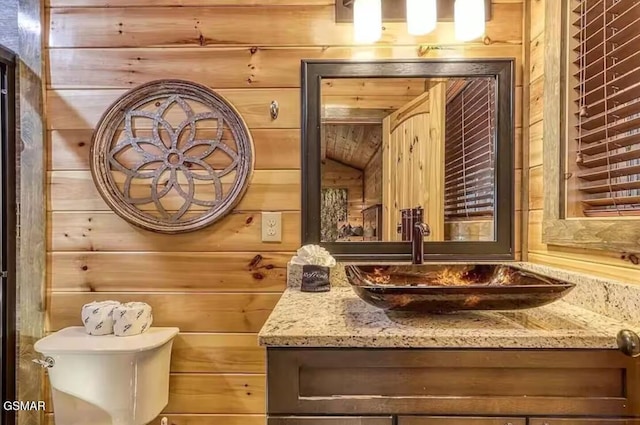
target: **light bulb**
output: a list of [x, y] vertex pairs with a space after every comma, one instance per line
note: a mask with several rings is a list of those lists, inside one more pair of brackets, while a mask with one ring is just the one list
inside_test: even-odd
[[454, 17], [455, 35], [458, 40], [463, 41], [469, 41], [480, 37], [484, 34], [485, 28], [485, 0], [455, 0], [454, 13]]
[[436, 28], [437, 20], [437, 0], [406, 0], [407, 29], [410, 35], [423, 35], [432, 31]]
[[354, 40], [358, 43], [373, 43], [379, 40], [382, 34], [382, 15], [381, 0], [355, 0], [354, 7]]

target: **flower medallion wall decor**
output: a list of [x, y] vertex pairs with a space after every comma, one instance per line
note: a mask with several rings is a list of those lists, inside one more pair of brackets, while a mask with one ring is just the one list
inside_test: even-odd
[[177, 233], [197, 230], [214, 222], [229, 213], [244, 195], [252, 173], [254, 160], [253, 143], [248, 129], [236, 110], [224, 99], [206, 87], [190, 82], [178, 80], [161, 80], [142, 85], [128, 92], [117, 100], [102, 117], [93, 135], [90, 157], [92, 176], [99, 193], [112, 210], [128, 222], [148, 230], [164, 233]]

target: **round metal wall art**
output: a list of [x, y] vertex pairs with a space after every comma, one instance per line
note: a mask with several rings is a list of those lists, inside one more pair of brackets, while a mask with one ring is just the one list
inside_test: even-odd
[[132, 224], [148, 230], [163, 233], [177, 233], [193, 231], [211, 224], [231, 212], [244, 195], [252, 174], [254, 159], [253, 143], [248, 129], [237, 111], [223, 98], [205, 86], [183, 80], [160, 80], [144, 84], [124, 94], [102, 116], [93, 135], [90, 156], [90, 165], [93, 179], [98, 191], [109, 207], [122, 218]]

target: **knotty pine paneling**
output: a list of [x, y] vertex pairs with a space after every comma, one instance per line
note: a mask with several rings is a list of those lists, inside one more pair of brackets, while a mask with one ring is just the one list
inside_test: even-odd
[[129, 224], [111, 212], [54, 212], [49, 214], [48, 219], [49, 236], [48, 247], [50, 251], [100, 251], [191, 252], [249, 252], [253, 254], [265, 251], [288, 252], [295, 251], [300, 245], [300, 212], [282, 212], [282, 243], [266, 243], [261, 241], [261, 219], [260, 212], [237, 212], [230, 214], [218, 222], [197, 232], [172, 235], [167, 235], [145, 231]]
[[543, 75], [544, 71], [544, 33], [543, 32], [531, 41], [530, 48], [530, 54], [529, 75], [530, 81], [535, 81]]
[[[253, 139], [255, 152], [255, 170], [300, 170], [300, 130], [296, 129], [252, 129], [251, 134]], [[48, 132], [48, 171], [89, 170], [89, 152], [92, 134], [92, 130], [88, 129], [80, 130], [56, 130]]]
[[[299, 128], [300, 118], [300, 94], [298, 89], [269, 89], [231, 90], [218, 90], [219, 94], [226, 98], [241, 113], [249, 129], [262, 128]], [[51, 130], [82, 129], [93, 129], [106, 109], [120, 96], [127, 90], [48, 90], [46, 110], [48, 115], [47, 128]], [[273, 99], [279, 102], [280, 112], [277, 120], [272, 120], [269, 113], [269, 106]], [[171, 121], [176, 119], [170, 111], [166, 118]]]
[[[186, 253], [178, 252], [55, 252], [50, 254], [48, 260], [50, 268], [57, 271], [51, 277], [51, 289], [56, 291], [101, 292], [136, 292], [140, 291], [169, 292], [177, 291], [194, 293], [235, 291], [240, 292], [280, 292], [284, 289], [286, 277], [286, 265], [291, 256], [291, 253], [278, 253], [222, 252], [218, 253], [200, 252]], [[123, 273], [128, 279], [122, 278]]]
[[[237, 206], [238, 210], [263, 210], [300, 211], [300, 170], [255, 170], [246, 193]], [[48, 209], [52, 211], [106, 211], [110, 210], [97, 191], [89, 171], [55, 171], [49, 173], [50, 196], [48, 202]], [[151, 190], [149, 184], [143, 184], [141, 180], [135, 180], [131, 186], [131, 192], [133, 196], [149, 196]], [[168, 194], [164, 199], [166, 208], [177, 211], [185, 201], [180, 196]], [[206, 182], [196, 182], [196, 195], [199, 185], [210, 187]], [[124, 174], [120, 180], [116, 174], [114, 180], [124, 182]], [[206, 209], [201, 207], [194, 207], [193, 210]]]
[[542, 75], [541, 77], [533, 81], [530, 86], [530, 97], [529, 101], [530, 101], [529, 111], [530, 115], [529, 120], [530, 124], [535, 124], [543, 119], [544, 101], [543, 97], [544, 79]]
[[170, 413], [217, 413], [256, 414], [265, 413], [266, 401], [265, 391], [266, 379], [265, 375], [229, 374], [172, 374], [170, 378], [169, 403], [163, 412]]
[[[170, 47], [243, 45], [252, 46], [342, 46], [353, 44], [352, 25], [336, 24], [334, 20], [335, 11], [333, 5], [321, 6], [310, 5], [281, 7], [265, 6], [239, 7], [164, 7], [92, 8], [50, 8], [48, 46], [53, 47]], [[490, 42], [520, 44], [522, 37], [523, 7], [520, 3], [498, 3], [493, 6], [492, 20], [486, 23], [486, 36]], [[405, 23], [385, 23], [381, 40], [385, 44], [416, 44], [420, 43], [459, 44], [454, 35], [453, 22], [438, 23], [437, 30], [425, 36], [415, 37], [408, 34]]]
[[[172, 6], [254, 6], [265, 4], [264, 0], [156, 0], [151, 3], [147, 0], [45, 0], [46, 5], [52, 7], [122, 7], [141, 6], [145, 7]], [[334, 4], [334, 0], [269, 0], [269, 3], [274, 6], [307, 5], [329, 5]]]
[[[57, 89], [70, 88], [129, 88], [151, 80], [163, 78], [184, 78], [217, 88], [296, 88], [300, 86], [299, 64], [302, 59], [328, 59], [452, 58], [469, 56], [478, 58], [507, 57], [516, 57], [516, 84], [521, 85], [521, 46], [517, 44], [466, 45], [453, 45], [438, 49], [424, 49], [414, 46], [328, 47], [189, 47], [173, 49], [161, 48], [129, 48], [99, 49], [91, 48], [69, 49], [50, 49], [48, 61], [49, 75], [48, 87]], [[322, 87], [330, 94], [340, 94], [340, 87]]]
[[[258, 128], [299, 128], [300, 122], [300, 98], [298, 89], [228, 89], [218, 90], [220, 94], [227, 98], [240, 112], [251, 130]], [[101, 89], [99, 90], [47, 90], [48, 101], [47, 108], [48, 118], [47, 129], [54, 130], [92, 129], [96, 126], [103, 112], [120, 96], [127, 90], [113, 90]], [[521, 106], [517, 103], [522, 99], [522, 86], [517, 86], [515, 92], [516, 103], [515, 126], [520, 128], [522, 124]], [[273, 121], [269, 115], [269, 106], [272, 100], [278, 100], [280, 107], [279, 117]], [[540, 105], [537, 111], [540, 116], [536, 121], [542, 118], [542, 93], [539, 89], [539, 101]], [[170, 111], [168, 119], [172, 119]]]
[[[515, 143], [514, 151], [515, 159], [514, 157], [515, 164], [515, 168], [521, 170], [523, 166], [523, 131], [522, 127], [515, 127], [515, 139], [514, 143]], [[520, 188], [520, 186], [517, 187]]]
[[529, 69], [531, 81], [528, 99], [523, 100], [529, 103], [530, 116], [529, 123], [528, 153], [523, 164], [528, 168], [528, 195], [529, 205], [527, 235], [527, 257], [529, 261], [624, 282], [640, 284], [640, 267], [620, 258], [619, 253], [581, 249], [548, 245], [542, 242], [544, 198], [545, 194], [543, 176], [543, 127], [544, 45], [544, 15], [545, 1], [556, 1], [554, 0], [532, 0], [528, 2], [527, 17], [530, 21], [529, 46], [523, 46], [530, 51], [530, 63], [526, 65]]
[[378, 148], [370, 159], [364, 170], [364, 207], [367, 208], [376, 204], [382, 204], [382, 168], [383, 164], [382, 157], [382, 146], [378, 147]]
[[515, 99], [514, 97], [515, 108], [514, 125], [516, 129], [522, 127], [523, 120], [522, 111], [522, 105], [523, 93], [522, 86], [516, 86], [515, 89]]
[[529, 168], [529, 210], [539, 210], [543, 209], [544, 205], [544, 199], [545, 193], [543, 187], [543, 169], [542, 165]]
[[330, 78], [321, 80], [321, 97], [346, 96], [410, 96], [411, 100], [425, 92], [426, 85], [426, 79], [422, 78], [402, 78], [362, 79], [358, 78], [354, 79], [339, 79]]
[[528, 167], [534, 167], [542, 165], [543, 161], [543, 121], [538, 121], [537, 123], [533, 124], [529, 127], [529, 156]]
[[530, 35], [529, 40], [533, 40], [541, 34], [544, 33], [545, 23], [545, 0], [529, 0], [528, 4], [529, 8], [528, 12], [530, 13]]
[[[352, 44], [352, 25], [334, 23], [332, 0], [46, 0], [45, 35], [48, 182], [47, 303], [49, 330], [77, 324], [80, 305], [95, 299], [143, 300], [154, 306], [155, 325], [180, 326], [181, 332], [174, 343], [170, 400], [166, 415], [173, 425], [264, 425], [264, 349], [257, 346], [257, 332], [283, 290], [287, 261], [300, 244], [300, 63], [301, 59], [474, 58], [511, 57], [516, 58], [516, 151], [521, 152], [522, 54], [523, 4], [522, 0], [494, 0], [494, 16], [487, 26], [487, 39], [462, 44], [454, 39], [452, 23], [440, 23], [436, 32], [421, 38], [409, 37], [403, 24], [385, 24], [383, 41], [367, 47]], [[94, 189], [88, 173], [88, 154], [92, 130], [104, 110], [122, 93], [139, 84], [161, 78], [181, 78], [207, 85], [223, 95], [240, 111], [253, 136], [256, 155], [252, 185], [236, 211], [210, 227], [188, 234], [167, 236], [137, 229], [107, 210]], [[283, 243], [261, 242], [261, 210], [283, 211]], [[275, 121], [269, 117], [269, 105], [273, 99], [280, 103], [280, 115]], [[329, 95], [345, 95], [340, 85], [326, 88]]]
[[328, 109], [337, 108], [360, 109], [384, 109], [392, 111], [400, 108], [415, 98], [415, 96], [409, 95], [385, 95], [377, 96], [368, 94], [364, 95], [325, 95], [323, 92], [322, 101], [322, 105]]
[[124, 302], [136, 300], [149, 303], [153, 307], [154, 317], [153, 326], [175, 326], [180, 328], [181, 332], [258, 332], [278, 300], [280, 293], [202, 293], [192, 294], [179, 292], [169, 293], [149, 293], [145, 292], [129, 293], [95, 293], [73, 292], [53, 292], [50, 297], [50, 330], [55, 331], [66, 327], [80, 325], [79, 318], [82, 305], [92, 301], [113, 300]]
[[[515, 193], [514, 200], [515, 210], [519, 212], [522, 208], [522, 194], [520, 190], [516, 190]], [[514, 179], [515, 179], [514, 186], [517, 188], [521, 188], [522, 184], [522, 170], [520, 169], [516, 169]]]
[[171, 371], [181, 373], [253, 373], [260, 374], [264, 373], [266, 354], [264, 348], [258, 345], [257, 334], [253, 333], [241, 334], [226, 333], [222, 334], [202, 333], [180, 333], [175, 339], [172, 351]]

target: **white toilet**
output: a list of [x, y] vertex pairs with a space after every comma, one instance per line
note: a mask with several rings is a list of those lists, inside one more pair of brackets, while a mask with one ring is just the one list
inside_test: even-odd
[[55, 421], [55, 425], [146, 425], [159, 415], [168, 402], [169, 372], [172, 344], [179, 328], [151, 328], [142, 334], [128, 337], [104, 336], [89, 336], [82, 327], [69, 327], [37, 341], [34, 349], [47, 357], [39, 363], [47, 365], [51, 387]]

